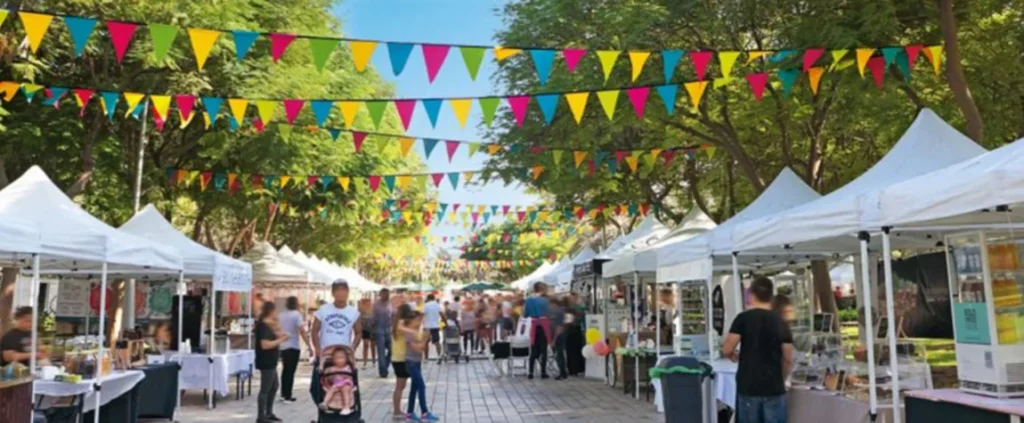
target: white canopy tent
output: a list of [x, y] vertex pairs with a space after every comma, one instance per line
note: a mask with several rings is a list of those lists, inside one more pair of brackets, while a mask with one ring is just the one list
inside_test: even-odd
[[[648, 216], [630, 232], [621, 236], [611, 243], [609, 247], [596, 256], [595, 259], [604, 260], [610, 260], [603, 265], [602, 270], [607, 267], [608, 263], [620, 259], [630, 256], [636, 251], [653, 244], [670, 232], [670, 229], [663, 224], [653, 214]], [[680, 224], [685, 225], [685, 222]]]
[[[924, 109], [888, 153], [870, 169], [851, 182], [821, 198], [779, 213], [741, 223], [733, 233], [734, 250], [742, 254], [756, 254], [781, 247], [797, 254], [813, 253], [850, 254], [859, 251], [861, 278], [865, 293], [872, 293], [868, 250], [871, 234], [864, 225], [864, 210], [870, 210], [873, 202], [877, 204], [878, 192], [896, 184], [976, 157], [985, 153], [984, 149], [949, 125], [929, 109]], [[900, 248], [931, 248], [937, 243], [930, 233], [902, 233], [893, 239]], [[874, 347], [874, 335], [866, 335], [869, 375], [870, 413], [875, 416], [877, 410]], [[890, 360], [893, 375], [898, 375], [894, 325], [889, 325]], [[885, 285], [888, 315], [894, 315], [894, 296], [891, 282]], [[900, 408], [899, 376], [893, 378], [894, 408]], [[872, 313], [865, 313], [865, 326], [869, 331], [874, 326]], [[882, 239], [882, 249], [888, 252], [891, 247], [887, 233]], [[871, 309], [872, 295], [864, 295], [866, 309]], [[885, 274], [892, 276], [887, 260]], [[901, 416], [895, 412], [896, 423], [900, 422]]]
[[545, 276], [545, 282], [554, 282], [555, 292], [564, 293], [570, 291], [573, 277], [574, 266], [578, 264], [586, 263], [594, 259], [597, 254], [592, 248], [587, 247], [575, 256], [571, 262], [557, 273], [553, 272]]
[[297, 268], [304, 270], [309, 276], [308, 282], [316, 282], [322, 284], [328, 284], [336, 278], [324, 270], [302, 259], [286, 245], [280, 248], [277, 252], [278, 256], [286, 263]]
[[619, 254], [603, 265], [602, 274], [605, 278], [635, 273], [640, 273], [640, 278], [647, 278], [652, 277], [657, 269], [657, 252], [659, 248], [682, 242], [715, 227], [715, 222], [702, 211], [695, 208], [684, 217], [678, 226], [660, 237], [645, 237], [633, 242]]
[[544, 262], [531, 273], [511, 283], [510, 286], [515, 289], [528, 292], [533, 282], [539, 280], [552, 269], [556, 266], [555, 264]]
[[[212, 287], [210, 294], [210, 325], [211, 333], [215, 326], [216, 304], [215, 298], [216, 292], [250, 292], [252, 284], [252, 268], [249, 264], [212, 250], [191, 240], [166, 220], [151, 203], [144, 208], [130, 220], [120, 227], [120, 231], [157, 242], [174, 248], [181, 253], [184, 265], [183, 273], [185, 277], [211, 281]], [[183, 301], [178, 300], [178, 341], [182, 339]], [[214, 357], [213, 339], [212, 335], [208, 342], [208, 356]], [[210, 393], [214, 392], [213, 372], [210, 371]], [[248, 316], [252, 315], [252, 302], [248, 301]], [[179, 284], [178, 294], [184, 293], [184, 287]], [[248, 340], [248, 348], [252, 348], [251, 333]], [[209, 396], [209, 407], [212, 408], [213, 396]]]
[[252, 278], [253, 284], [268, 284], [268, 285], [289, 283], [304, 284], [308, 282], [309, 277], [306, 271], [287, 263], [268, 242], [263, 241], [256, 244], [248, 253], [243, 256], [242, 260], [252, 265]]

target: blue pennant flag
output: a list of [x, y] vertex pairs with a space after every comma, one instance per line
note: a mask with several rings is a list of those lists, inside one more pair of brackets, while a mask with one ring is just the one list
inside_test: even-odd
[[440, 140], [434, 139], [424, 139], [422, 140], [425, 156], [427, 160], [436, 146]]
[[545, 94], [543, 95], [536, 95], [535, 98], [540, 108], [545, 119], [546, 124], [551, 124], [553, 120], [556, 111], [560, 96], [559, 94]]
[[423, 99], [422, 103], [426, 112], [431, 123], [432, 127], [436, 127], [437, 121], [442, 103], [442, 99]]
[[209, 117], [211, 126], [215, 125], [221, 107], [223, 103], [223, 99], [218, 97], [209, 97], [203, 96], [201, 100], [206, 109], [208, 118]]
[[117, 105], [121, 97], [121, 93], [117, 92], [109, 91], [105, 91], [100, 94], [103, 101], [106, 106], [108, 120], [112, 120], [115, 114], [117, 107]]
[[800, 69], [790, 68], [792, 69], [785, 69], [778, 71], [778, 78], [781, 80], [783, 88], [783, 93], [787, 96], [791, 93], [792, 87], [800, 75]]
[[398, 76], [402, 73], [414, 46], [413, 44], [403, 43], [397, 43], [389, 42], [387, 45], [389, 57], [394, 75]]
[[892, 65], [895, 61], [900, 52], [904, 52], [904, 48], [900, 47], [884, 47], [880, 49], [882, 54], [887, 68]]
[[339, 135], [340, 137], [341, 130], [335, 128], [331, 128], [327, 130], [331, 136], [333, 141], [337, 142]]
[[329, 116], [334, 103], [333, 101], [325, 100], [314, 100], [310, 102], [310, 106], [313, 112], [318, 125], [318, 126], [323, 127]]
[[385, 175], [384, 178], [386, 184], [389, 190], [393, 192], [395, 188], [396, 180], [396, 176], [394, 175]]
[[235, 30], [236, 31], [232, 31], [233, 38], [235, 42], [236, 54], [237, 60], [242, 61], [254, 44], [259, 35], [259, 34], [255, 32]]
[[529, 50], [530, 54], [532, 57], [539, 80], [541, 86], [546, 84], [551, 71], [556, 52], [553, 50]]
[[453, 189], [457, 189], [459, 180], [459, 173], [457, 172], [451, 172], [447, 174], [447, 175], [451, 184], [452, 184]]
[[684, 55], [686, 51], [671, 49], [669, 50], [663, 50], [661, 55], [662, 57], [664, 78], [666, 83], [671, 82], [676, 67], [681, 59]]
[[324, 175], [320, 177], [321, 184], [322, 182], [324, 192], [326, 192], [333, 182], [335, 178], [334, 176], [328, 175]]
[[787, 50], [783, 50], [779, 51], [770, 57], [769, 60], [770, 63], [779, 63], [796, 54], [796, 50], [789, 49]]
[[86, 45], [95, 27], [96, 23], [95, 19], [71, 16], [65, 16], [63, 19], [68, 29], [74, 44], [74, 52], [76, 57], [80, 57], [83, 53]]
[[678, 85], [674, 84], [657, 86], [656, 90], [662, 100], [669, 115], [674, 114], [675, 104], [678, 91]]

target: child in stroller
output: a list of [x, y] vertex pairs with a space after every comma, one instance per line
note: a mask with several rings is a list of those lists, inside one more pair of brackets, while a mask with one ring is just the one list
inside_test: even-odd
[[[444, 330], [444, 339], [445, 349], [444, 354], [439, 361], [445, 363], [451, 357], [457, 364], [462, 354], [461, 345], [459, 336], [461, 332], [458, 323], [458, 316], [457, 312], [453, 310], [449, 310], [446, 314], [446, 324]], [[469, 361], [467, 356], [466, 361]]]
[[354, 393], [356, 389], [350, 352], [347, 348], [339, 347], [332, 351], [329, 360], [325, 360], [324, 370], [320, 378], [321, 385], [325, 392], [324, 399], [320, 406], [321, 410], [339, 413], [346, 416], [351, 414], [355, 405]]

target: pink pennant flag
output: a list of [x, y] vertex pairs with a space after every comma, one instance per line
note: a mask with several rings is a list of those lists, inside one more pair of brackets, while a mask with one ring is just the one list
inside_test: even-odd
[[880, 56], [870, 58], [867, 64], [867, 67], [870, 71], [873, 77], [876, 87], [882, 88], [885, 69], [885, 59]]
[[[456, 203], [452, 204], [452, 211], [453, 213], [457, 212], [459, 208], [462, 205], [459, 203]], [[474, 241], [475, 243], [475, 238]]]
[[440, 183], [442, 182], [445, 175], [442, 173], [434, 173], [430, 175], [435, 185], [435, 187], [439, 187]]
[[521, 223], [523, 222], [526, 216], [526, 212], [524, 211], [521, 211], [517, 212], [518, 221]]
[[190, 95], [175, 95], [175, 102], [182, 122], [188, 122], [192, 115], [196, 98]]
[[272, 33], [269, 37], [271, 41], [271, 53], [273, 62], [277, 63], [291, 43], [297, 36], [293, 34], [279, 33]]
[[507, 97], [506, 99], [513, 112], [517, 124], [520, 128], [524, 124], [530, 97], [524, 95], [522, 96], [517, 96]]
[[807, 72], [810, 68], [814, 67], [815, 64], [819, 59], [825, 52], [825, 49], [808, 49], [804, 51], [803, 64], [803, 72]]
[[265, 128], [265, 124], [264, 123], [260, 118], [256, 117], [252, 119], [252, 124], [259, 134], [260, 133], [264, 132]]
[[455, 153], [458, 149], [461, 143], [457, 141], [446, 141], [446, 148], [449, 161], [451, 163], [452, 160]]
[[693, 62], [698, 80], [704, 80], [707, 67], [713, 55], [713, 51], [693, 51], [688, 54]]
[[645, 106], [650, 91], [650, 87], [636, 87], [625, 90], [633, 106], [638, 118], [642, 119], [644, 115]]
[[432, 83], [435, 79], [446, 58], [450, 48], [449, 45], [422, 44], [421, 46], [428, 75], [428, 80]]
[[761, 101], [768, 79], [768, 73], [752, 73], [745, 76], [757, 101]]
[[380, 185], [381, 180], [381, 176], [377, 175], [367, 176], [367, 180], [372, 192], [376, 192], [378, 189]]
[[545, 147], [543, 146], [531, 146], [529, 150], [530, 153], [536, 155], [541, 154], [545, 151]]
[[620, 164], [622, 160], [629, 155], [628, 151], [621, 150], [617, 150], [614, 154], [616, 164]]
[[479, 214], [478, 212], [474, 212], [470, 215], [472, 216], [472, 220], [474, 225], [476, 224], [479, 218]]
[[565, 59], [567, 69], [571, 72], [574, 72], [578, 64], [582, 57], [586, 54], [586, 50], [582, 49], [563, 49], [563, 55]]
[[354, 131], [352, 133], [354, 149], [355, 149], [356, 153], [359, 153], [368, 134], [364, 132]]
[[393, 102], [395, 105], [405, 130], [408, 130], [411, 124], [411, 120], [413, 116], [417, 102], [417, 100], [397, 100]]
[[311, 176], [307, 176], [307, 186], [310, 187], [314, 186], [319, 180], [319, 177], [314, 175], [309, 175]]
[[920, 44], [913, 45], [909, 45], [904, 48], [906, 52], [908, 57], [908, 62], [911, 68], [912, 68], [924, 46]]
[[151, 106], [152, 114], [156, 128], [158, 132], [162, 132], [164, 125], [165, 121], [160, 115], [157, 111], [156, 108]]
[[107, 27], [115, 52], [115, 56], [119, 64], [122, 62], [134, 33], [139, 26], [133, 23], [112, 21], [107, 21]]
[[78, 102], [81, 106], [80, 111], [80, 117], [84, 116], [85, 111], [88, 104], [94, 94], [94, 90], [86, 89], [79, 88], [74, 90], [74, 92], [78, 100]]
[[502, 208], [502, 213], [503, 215], [507, 215], [508, 214], [511, 207], [510, 205], [503, 205]]
[[286, 112], [286, 118], [289, 124], [294, 124], [304, 104], [304, 100], [300, 99], [287, 99], [283, 101], [284, 108]]

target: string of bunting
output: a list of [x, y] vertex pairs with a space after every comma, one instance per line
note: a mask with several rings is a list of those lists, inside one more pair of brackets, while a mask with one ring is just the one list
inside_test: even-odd
[[[704, 81], [709, 66], [716, 56], [723, 79], [727, 78], [741, 56], [746, 57], [745, 66], [758, 59], [774, 63], [800, 59], [805, 72], [814, 67], [828, 53], [835, 62], [854, 51], [862, 75], [869, 58], [879, 52], [888, 59], [904, 52], [913, 59], [921, 51], [930, 58], [936, 57], [942, 46], [915, 45], [832, 49], [821, 48], [760, 50], [661, 49], [649, 50], [588, 49], [573, 47], [550, 48], [534, 46], [494, 46], [387, 41], [327, 36], [317, 36], [278, 32], [261, 32], [233, 29], [187, 28], [186, 32], [192, 48], [197, 68], [201, 71], [215, 45], [230, 33], [237, 61], [245, 60], [259, 39], [266, 38], [269, 42], [269, 52], [273, 62], [277, 63], [296, 40], [305, 40], [318, 70], [323, 70], [333, 52], [345, 42], [352, 56], [355, 70], [365, 72], [379, 45], [383, 45], [387, 52], [393, 73], [397, 76], [403, 72], [416, 46], [421, 51], [428, 81], [433, 83], [453, 49], [458, 49], [470, 79], [476, 79], [486, 53], [490, 51], [498, 63], [527, 52], [534, 65], [539, 83], [545, 85], [559, 56], [568, 72], [575, 72], [581, 60], [592, 53], [598, 61], [606, 83], [623, 53], [629, 58], [632, 81], [636, 81], [642, 73], [651, 56], [660, 56], [665, 82], [670, 81], [685, 57], [689, 60], [698, 80]], [[59, 15], [22, 10], [17, 11], [32, 52], [37, 52], [55, 18], [62, 20], [73, 42], [75, 55], [80, 57], [97, 27], [106, 28], [117, 62], [123, 61], [139, 27], [148, 27], [153, 57], [159, 62], [164, 60], [182, 29], [173, 25], [110, 20], [101, 26], [99, 19], [70, 15]], [[0, 9], [0, 25], [11, 11]], [[938, 69], [938, 61], [933, 59], [933, 65]]]
[[[471, 271], [501, 269], [509, 269], [519, 267], [543, 265], [544, 259], [489, 260], [445, 259], [434, 258], [425, 259], [408, 256], [394, 256], [387, 254], [369, 256], [368, 260], [384, 263], [388, 266], [404, 265], [421, 269], [444, 270], [467, 270]], [[547, 261], [551, 261], [550, 255]]]

